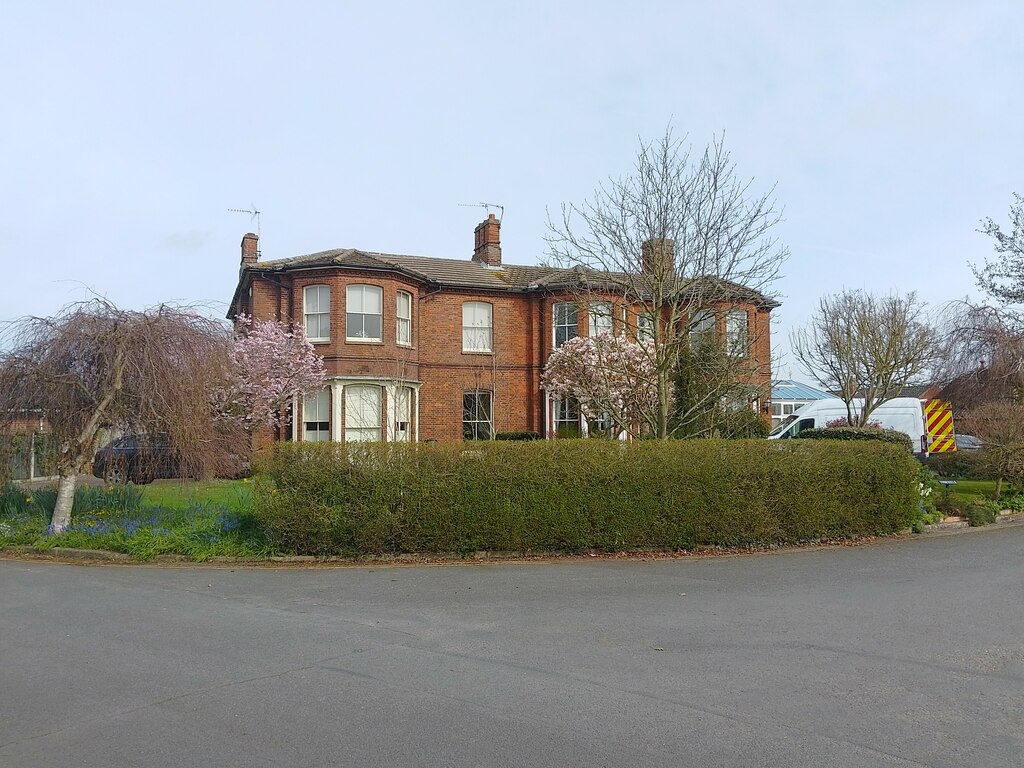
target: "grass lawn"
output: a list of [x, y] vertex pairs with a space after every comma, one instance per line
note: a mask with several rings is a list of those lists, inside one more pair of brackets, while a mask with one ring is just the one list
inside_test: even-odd
[[126, 553], [136, 560], [148, 560], [162, 554], [175, 554], [199, 561], [219, 556], [262, 558], [272, 553], [251, 513], [251, 484], [243, 480], [186, 481], [168, 480], [142, 486], [81, 483], [76, 492], [71, 524], [66, 531], [51, 536], [48, 527], [56, 498], [54, 489], [26, 490], [12, 486], [0, 489], [0, 546], [30, 546], [43, 550], [58, 547], [101, 549]]
[[[995, 480], [977, 480], [957, 479], [957, 486], [950, 486], [950, 495], [958, 501], [967, 504], [979, 500], [992, 500], [995, 490]], [[1009, 491], [1008, 483], [1003, 483], [1003, 495]]]
[[139, 487], [142, 492], [142, 505], [153, 506], [179, 510], [193, 508], [199, 506], [223, 506], [235, 513], [248, 510], [250, 506], [252, 484], [248, 479], [236, 480], [219, 479], [207, 481], [173, 480], [159, 480]]

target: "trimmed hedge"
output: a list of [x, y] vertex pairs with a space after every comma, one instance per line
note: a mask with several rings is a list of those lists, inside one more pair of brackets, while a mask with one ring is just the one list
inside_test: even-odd
[[688, 549], [698, 545], [748, 545], [891, 533], [911, 526], [918, 504], [918, 465], [903, 448], [875, 443], [850, 444], [801, 441], [554, 441], [424, 445], [281, 443], [259, 461], [253, 511], [270, 542], [283, 551], [315, 555], [416, 552], [633, 550], [638, 549]]
[[530, 441], [542, 439], [542, 435], [538, 432], [534, 431], [512, 431], [508, 432], [497, 432], [495, 435], [495, 440], [514, 441]]
[[926, 466], [942, 478], [959, 478], [981, 480], [996, 480], [996, 474], [985, 460], [984, 451], [969, 451], [959, 450], [954, 452], [932, 454], [925, 460]]
[[861, 441], [876, 441], [900, 445], [910, 452], [914, 449], [911, 440], [906, 434], [893, 430], [887, 430], [870, 428], [848, 427], [827, 427], [819, 428], [805, 429], [798, 434], [796, 439], [856, 440]]

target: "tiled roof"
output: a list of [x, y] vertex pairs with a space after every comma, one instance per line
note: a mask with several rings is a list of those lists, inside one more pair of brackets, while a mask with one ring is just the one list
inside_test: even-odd
[[[614, 286], [615, 282], [627, 280], [629, 276], [623, 273], [608, 273], [576, 267], [567, 269], [547, 266], [505, 265], [495, 268], [467, 259], [451, 259], [370, 252], [353, 249], [336, 249], [294, 257], [260, 262], [246, 267], [245, 271], [262, 271], [279, 272], [320, 267], [343, 267], [359, 269], [398, 271], [416, 279], [443, 286], [498, 290], [552, 290], [561, 288]], [[723, 294], [771, 307], [779, 304], [758, 292], [728, 281], [720, 281], [719, 287]]]

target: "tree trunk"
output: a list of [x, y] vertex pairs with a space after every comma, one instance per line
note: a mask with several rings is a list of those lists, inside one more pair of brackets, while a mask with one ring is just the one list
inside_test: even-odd
[[70, 525], [72, 509], [77, 481], [77, 473], [66, 474], [62, 473], [59, 478], [56, 501], [51, 522], [51, 532], [55, 534], [63, 531]]

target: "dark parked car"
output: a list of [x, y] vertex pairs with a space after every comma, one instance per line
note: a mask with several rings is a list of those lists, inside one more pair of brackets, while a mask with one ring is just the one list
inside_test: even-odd
[[121, 482], [148, 483], [160, 478], [172, 478], [180, 476], [180, 463], [176, 454], [166, 442], [133, 435], [127, 435], [98, 450], [93, 462], [93, 475], [109, 482]]

